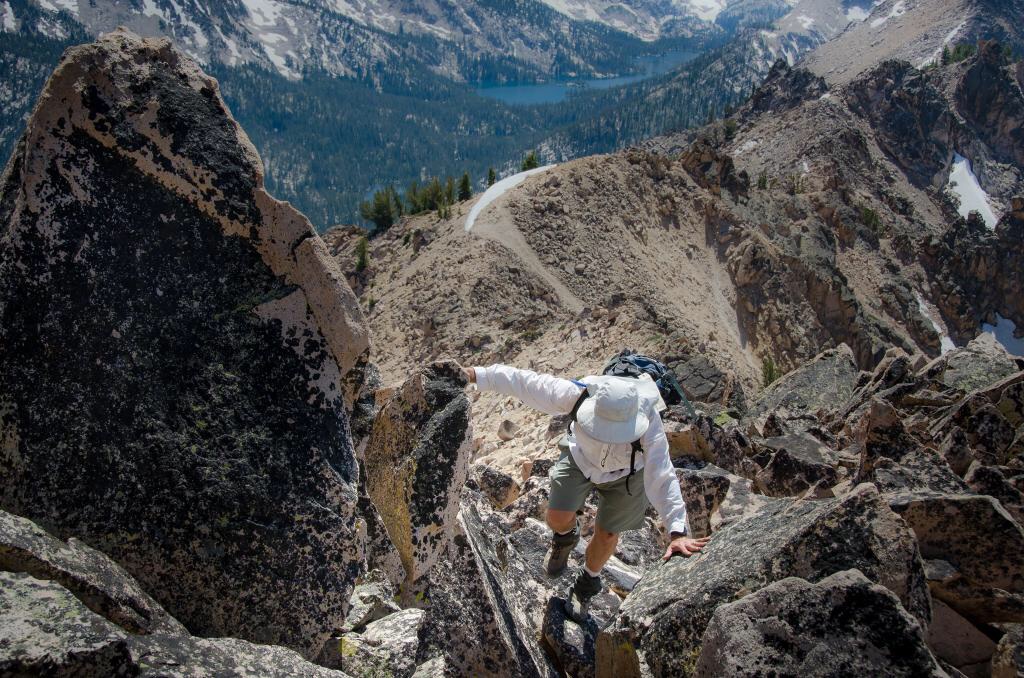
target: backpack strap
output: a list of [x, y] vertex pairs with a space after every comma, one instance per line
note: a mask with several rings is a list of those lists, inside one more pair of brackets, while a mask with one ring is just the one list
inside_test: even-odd
[[631, 443], [631, 451], [630, 470], [626, 480], [627, 495], [632, 496], [629, 481], [632, 476], [635, 472], [635, 460], [638, 452], [642, 453], [642, 446], [640, 440], [636, 440]]
[[570, 413], [570, 417], [567, 426], [567, 435], [572, 433], [571, 429], [572, 423], [576, 421], [578, 411], [582, 404], [589, 396], [589, 391], [585, 383], [573, 380], [575, 383], [583, 388], [583, 391], [575, 403]]

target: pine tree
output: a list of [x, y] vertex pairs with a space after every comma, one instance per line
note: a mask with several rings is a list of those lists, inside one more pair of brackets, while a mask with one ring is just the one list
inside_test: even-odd
[[461, 201], [469, 200], [473, 195], [470, 177], [468, 172], [463, 174], [459, 184], [458, 195], [458, 199]]
[[365, 201], [360, 204], [360, 213], [363, 219], [372, 222], [375, 226], [374, 234], [385, 231], [393, 225], [397, 219], [395, 208], [395, 202], [397, 198], [393, 188], [390, 188], [375, 192], [371, 201]]
[[455, 187], [455, 182], [453, 178], [449, 176], [446, 180], [444, 195], [444, 201], [446, 205], [451, 205], [455, 203], [456, 194]]
[[368, 247], [369, 245], [367, 237], [361, 237], [357, 243], [355, 250], [356, 258], [356, 271], [359, 272], [363, 271], [368, 266]]
[[538, 168], [540, 165], [535, 151], [531, 151], [523, 160], [521, 166], [521, 171], [526, 171]]
[[493, 167], [488, 168], [487, 182], [487, 186], [490, 187], [496, 183], [496, 173]]

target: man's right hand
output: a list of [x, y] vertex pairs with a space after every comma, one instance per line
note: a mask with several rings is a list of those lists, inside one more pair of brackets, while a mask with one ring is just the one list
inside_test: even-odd
[[476, 375], [474, 367], [464, 367], [463, 370], [469, 383], [476, 383]]

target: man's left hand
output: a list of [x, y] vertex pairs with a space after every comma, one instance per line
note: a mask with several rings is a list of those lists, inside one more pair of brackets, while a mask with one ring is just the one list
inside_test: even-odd
[[706, 546], [711, 537], [706, 537], [699, 539], [694, 539], [683, 536], [673, 539], [670, 543], [663, 557], [664, 562], [668, 560], [672, 557], [674, 553], [678, 553], [686, 557], [688, 557], [700, 551]]

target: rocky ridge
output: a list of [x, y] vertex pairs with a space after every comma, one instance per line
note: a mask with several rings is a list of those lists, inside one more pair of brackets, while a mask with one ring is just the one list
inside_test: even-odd
[[[890, 228], [946, 233], [920, 214], [955, 218], [955, 205], [918, 187], [942, 153], [896, 154], [900, 142], [919, 152], [943, 141], [891, 135], [857, 97], [911, 112], [947, 101], [897, 63], [879, 66], [906, 77], [867, 79], [843, 94], [839, 109], [822, 108], [822, 81], [783, 67], [740, 114], [730, 140], [724, 126], [710, 127], [676, 158], [646, 151], [589, 159], [536, 176], [497, 202], [468, 235], [457, 221], [410, 220], [375, 241], [369, 270], [348, 275], [369, 313], [384, 380], [368, 361], [366, 324], [333, 256], [347, 262], [355, 239], [339, 231], [321, 241], [300, 215], [262, 190], [259, 159], [220, 101], [215, 83], [164, 42], [119, 32], [67, 53], [3, 177], [0, 199], [0, 399], [0, 510], [0, 672], [202, 675], [592, 676], [885, 673], [897, 675], [1009, 675], [1021, 671], [1024, 562], [1024, 364], [986, 335], [945, 353], [916, 341], [914, 330], [855, 293], [867, 278], [835, 273], [841, 254], [871, 262], [879, 242], [826, 207], [842, 203], [842, 186], [810, 178], [792, 191], [754, 188], [728, 151], [750, 133], [798, 111], [861, 130], [869, 158], [921, 207]], [[511, 358], [547, 369], [595, 369], [608, 348], [649, 332], [640, 347], [666, 354], [697, 400], [697, 413], [674, 407], [665, 417], [676, 472], [695, 534], [713, 535], [701, 556], [660, 561], [665, 536], [653, 512], [642, 529], [625, 536], [602, 575], [605, 587], [587, 624], [569, 623], [560, 606], [594, 527], [594, 501], [583, 509], [583, 540], [561, 578], [542, 573], [552, 439], [565, 429], [563, 418], [530, 418], [498, 399], [469, 394], [457, 363], [431, 360], [456, 349], [475, 362]], [[819, 316], [831, 339], [801, 342], [785, 304], [798, 304], [796, 273], [814, 283], [831, 270], [834, 285], [852, 280], [852, 315]], [[740, 314], [735, 337], [701, 335], [758, 291], [734, 281], [764, 270], [787, 323], [753, 340]], [[496, 416], [508, 419], [494, 434], [535, 456], [512, 476], [495, 467], [474, 428]], [[788, 373], [760, 391], [757, 357], [778, 331], [775, 356]], [[888, 204], [862, 186], [868, 170], [843, 164], [854, 204]], [[698, 294], [671, 296], [681, 258]], [[758, 246], [768, 267], [741, 268], [732, 255]], [[850, 144], [814, 145], [815, 158], [842, 159]], [[477, 334], [479, 322], [493, 323], [495, 338], [517, 333], [510, 346]], [[560, 201], [571, 195], [587, 219], [575, 226]], [[938, 74], [960, 84], [977, 60]], [[973, 126], [953, 140], [989, 145]], [[957, 268], [939, 257], [939, 275], [961, 280]], [[571, 266], [547, 263], [550, 252], [569, 253]], [[794, 147], [778, 145], [778, 163], [793, 162]], [[652, 263], [638, 274], [622, 250]], [[731, 304], [708, 304], [707, 283]], [[853, 638], [869, 651], [849, 653]]]
[[[530, 178], [487, 208], [469, 234], [462, 227], [472, 202], [454, 206], [450, 220], [427, 215], [405, 220], [370, 242], [367, 269], [355, 271], [356, 230], [332, 230], [323, 237], [362, 300], [379, 345], [377, 360], [387, 380], [398, 380], [417, 363], [444, 355], [479, 363], [503, 361], [576, 377], [595, 370], [625, 345], [660, 356], [673, 366], [693, 397], [740, 414], [743, 393], [759, 389], [766, 360], [785, 372], [831, 346], [849, 345], [858, 368], [871, 370], [893, 344], [924, 361], [978, 336], [981, 325], [1004, 317], [1024, 328], [1017, 290], [1020, 252], [1018, 197], [1023, 194], [1014, 122], [1023, 99], [1013, 66], [996, 43], [986, 43], [973, 59], [922, 71], [905, 62], [886, 61], [847, 86], [833, 87], [807, 71], [777, 63], [765, 82], [732, 117], [696, 133], [650, 140], [643, 148], [570, 162]], [[480, 459], [512, 472], [551, 437], [546, 422], [505, 401], [485, 395], [477, 407]], [[959, 199], [949, 180], [956, 154], [967, 156], [1000, 221], [993, 230], [957, 214]], [[517, 432], [507, 441], [496, 434], [507, 420]], [[990, 115], [978, 116], [982, 102], [996, 102]]]
[[[357, 466], [350, 440], [348, 411], [356, 397], [346, 377], [361, 371], [369, 340], [357, 302], [307, 220], [290, 206], [272, 199], [262, 188], [262, 162], [218, 96], [217, 84], [163, 40], [146, 40], [117, 31], [90, 45], [71, 49], [49, 81], [2, 180], [0, 258], [0, 469], [0, 507], [35, 521], [60, 538], [76, 537], [116, 560], [173, 616], [194, 632], [285, 644], [313, 656], [345, 615], [361, 549], [356, 537]], [[291, 572], [290, 584], [283, 588], [276, 571]]]

